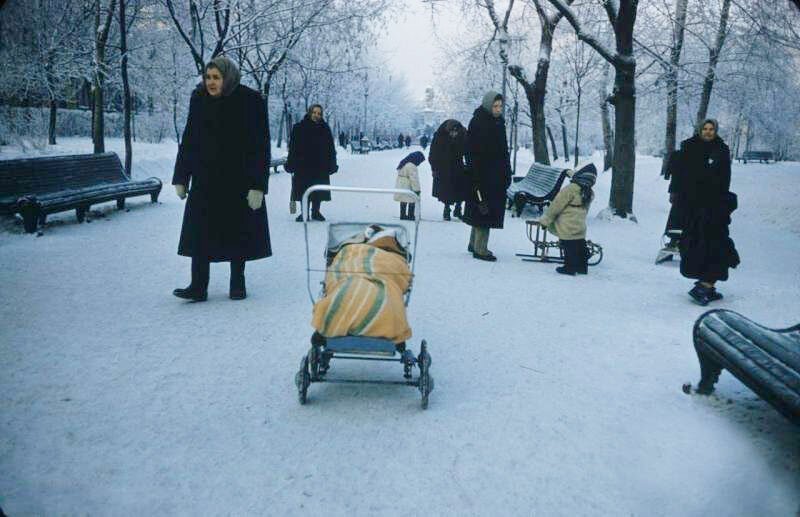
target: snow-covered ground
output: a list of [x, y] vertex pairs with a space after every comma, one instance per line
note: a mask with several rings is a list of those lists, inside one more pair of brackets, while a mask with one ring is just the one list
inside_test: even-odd
[[[423, 337], [430, 344], [436, 385], [428, 411], [420, 411], [417, 391], [403, 387], [311, 385], [309, 405], [298, 405], [293, 377], [311, 334], [302, 227], [288, 212], [289, 174], [272, 175], [268, 203], [274, 257], [247, 265], [248, 300], [228, 300], [226, 264], [213, 265], [208, 303], [187, 304], [170, 295], [172, 289], [189, 283], [189, 261], [175, 254], [183, 206], [169, 187], [175, 144], [135, 145], [135, 177], [157, 176], [166, 181], [159, 205], [144, 198], [128, 200], [129, 213], [102, 206], [91, 224], [77, 224], [72, 213], [52, 217], [42, 238], [24, 234], [20, 225], [4, 221], [0, 236], [0, 507], [10, 515], [112, 514], [117, 515], [304, 515], [793, 515], [800, 507], [800, 432], [725, 371], [713, 397], [685, 396], [680, 384], [700, 378], [691, 337], [692, 323], [705, 310], [688, 302], [690, 282], [680, 276], [676, 264], [653, 265], [668, 207], [658, 158], [638, 157], [634, 208], [639, 224], [590, 218], [589, 238], [603, 245], [606, 258], [584, 278], [557, 276], [552, 265], [521, 262], [513, 253], [527, 249], [523, 220], [507, 218], [505, 230], [491, 232], [490, 247], [500, 259], [494, 264], [473, 260], [466, 252], [469, 228], [459, 222], [441, 222], [441, 205], [431, 199], [429, 165], [421, 166], [424, 197], [417, 274], [409, 315], [414, 330], [413, 349]], [[740, 195], [731, 230], [743, 263], [720, 288], [726, 299], [717, 306], [733, 309], [769, 326], [783, 327], [800, 322], [800, 163], [734, 165], [732, 189]], [[355, 156], [342, 152], [334, 184], [391, 187], [402, 150]], [[389, 199], [337, 194], [322, 210], [329, 219], [397, 219], [398, 205]], [[331, 373], [398, 378], [402, 372], [396, 365], [334, 363]], [[611, 172], [600, 175], [592, 216], [606, 205]], [[314, 265], [322, 267], [323, 224], [313, 224]], [[89, 141], [62, 139], [55, 152], [88, 152]], [[533, 158], [521, 152], [520, 175]], [[121, 153], [121, 141], [109, 140], [109, 149]], [[4, 147], [0, 159], [12, 158], [16, 151]]]

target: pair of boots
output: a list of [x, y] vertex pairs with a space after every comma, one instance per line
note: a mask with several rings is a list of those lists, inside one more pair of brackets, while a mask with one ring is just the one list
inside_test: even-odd
[[713, 285], [709, 286], [704, 285], [700, 281], [696, 281], [693, 289], [688, 293], [694, 302], [702, 306], [708, 305], [708, 303], [722, 299], [723, 295], [717, 291]]
[[400, 202], [400, 220], [415, 220], [415, 203], [410, 203]]
[[[193, 302], [201, 302], [207, 300], [207, 294], [210, 272], [210, 264], [209, 260], [196, 257], [192, 257], [192, 264], [191, 268], [192, 278], [190, 285], [184, 289], [178, 288], [173, 291], [173, 295], [180, 298], [189, 300]], [[232, 260], [230, 263], [231, 272], [230, 279], [229, 297], [234, 300], [241, 300], [246, 298], [245, 275], [244, 277], [245, 264], [245, 260]]]
[[561, 240], [560, 242], [564, 256], [564, 265], [556, 268], [557, 273], [573, 276], [577, 274], [588, 274], [588, 251], [585, 238], [576, 240]]
[[490, 230], [488, 227], [479, 227], [473, 226], [470, 235], [470, 241], [468, 247], [468, 252], [472, 253], [473, 257], [479, 260], [494, 262], [498, 259], [492, 252], [488, 250], [488, 242]]
[[[443, 219], [447, 221], [451, 221], [451, 213], [450, 204], [445, 203], [444, 208], [443, 215]], [[455, 210], [454, 208], [453, 216], [460, 218], [462, 217], [462, 204], [462, 202], [455, 203]]]
[[[310, 208], [307, 213], [310, 211], [310, 218], [306, 220], [324, 221], [327, 219], [321, 214], [320, 209], [321, 202], [313, 200], [309, 202]], [[303, 222], [303, 215], [301, 209], [301, 213], [295, 218], [296, 222]]]

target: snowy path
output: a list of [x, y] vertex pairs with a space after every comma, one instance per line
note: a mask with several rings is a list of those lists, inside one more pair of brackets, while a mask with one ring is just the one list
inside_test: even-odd
[[[436, 387], [428, 411], [420, 411], [417, 391], [400, 387], [311, 385], [309, 405], [299, 407], [292, 380], [310, 335], [310, 306], [305, 287], [302, 228], [288, 213], [289, 175], [272, 176], [268, 201], [274, 257], [247, 265], [248, 301], [228, 300], [226, 264], [213, 266], [209, 302], [189, 305], [171, 297], [171, 290], [188, 282], [189, 260], [175, 255], [183, 205], [168, 186], [175, 145], [137, 145], [136, 177], [156, 175], [166, 180], [160, 205], [150, 205], [145, 198], [129, 201], [130, 213], [114, 213], [79, 226], [71, 213], [55, 217], [42, 238], [30, 237], [8, 223], [0, 233], [0, 505], [8, 515], [101, 514], [424, 515], [792, 515], [800, 506], [800, 432], [726, 372], [713, 398], [687, 397], [680, 384], [698, 381], [699, 370], [691, 339], [692, 322], [704, 310], [687, 302], [690, 285], [673, 265], [652, 265], [668, 208], [657, 158], [638, 158], [635, 207], [639, 224], [590, 219], [589, 238], [604, 245], [605, 259], [584, 278], [563, 278], [550, 265], [523, 263], [512, 255], [526, 247], [522, 220], [506, 218], [506, 230], [491, 233], [490, 247], [501, 259], [494, 265], [473, 260], [465, 251], [469, 228], [459, 222], [441, 223], [441, 205], [430, 200], [430, 168], [422, 165], [424, 208], [417, 277], [409, 315], [414, 332], [413, 349], [423, 337], [430, 343]], [[744, 262], [721, 287], [725, 306], [773, 327], [800, 322], [800, 164], [734, 166], [733, 187], [741, 201], [731, 230]], [[333, 177], [336, 184], [392, 187], [400, 150], [354, 157], [340, 152], [341, 172]], [[338, 194], [322, 210], [329, 219], [397, 218], [396, 202]], [[334, 371], [398, 378], [399, 368], [334, 363]], [[592, 215], [605, 206], [611, 177], [602, 174]], [[89, 142], [64, 140], [63, 149], [89, 149]], [[322, 225], [315, 225], [314, 245], [322, 246]]]

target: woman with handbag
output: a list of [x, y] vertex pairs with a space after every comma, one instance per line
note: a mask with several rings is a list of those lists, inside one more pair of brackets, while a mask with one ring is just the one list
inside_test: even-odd
[[496, 257], [488, 248], [489, 233], [491, 228], [502, 229], [504, 220], [506, 191], [511, 182], [512, 172], [506, 134], [505, 122], [502, 113], [504, 100], [502, 95], [494, 91], [489, 91], [484, 96], [481, 106], [475, 110], [467, 130], [466, 161], [473, 184], [471, 196], [466, 202], [465, 211], [462, 220], [472, 227], [468, 249], [476, 259], [487, 261], [497, 261]]

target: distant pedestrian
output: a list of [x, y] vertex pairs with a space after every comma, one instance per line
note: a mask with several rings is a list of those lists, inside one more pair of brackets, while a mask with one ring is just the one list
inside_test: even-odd
[[429, 140], [428, 136], [423, 134], [420, 138], [420, 144], [424, 151], [425, 149], [426, 151], [428, 144]]
[[411, 137], [410, 135], [406, 135], [405, 138], [405, 144], [407, 148], [409, 148], [411, 144]]
[[[314, 185], [330, 185], [330, 175], [338, 171], [336, 152], [330, 128], [323, 118], [323, 109], [321, 105], [315, 103], [309, 109], [303, 120], [294, 125], [289, 144], [289, 151], [285, 168], [288, 172], [292, 173], [292, 200], [300, 202], [306, 190]], [[311, 218], [317, 221], [325, 221], [324, 217], [320, 211], [321, 201], [331, 201], [330, 191], [319, 191], [311, 194], [309, 199]], [[308, 207], [302, 207], [296, 221], [303, 222], [303, 208], [308, 212]]]

